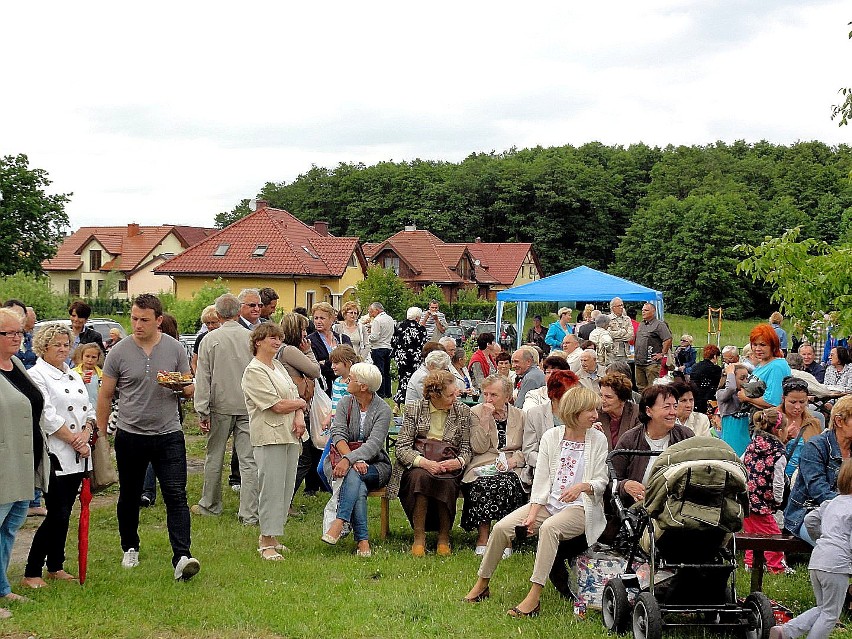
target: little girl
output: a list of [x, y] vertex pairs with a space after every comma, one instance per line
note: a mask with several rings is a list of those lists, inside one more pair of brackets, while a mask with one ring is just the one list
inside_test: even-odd
[[[746, 533], [780, 534], [780, 530], [773, 514], [780, 506], [783, 498], [785, 485], [786, 451], [781, 439], [786, 438], [787, 418], [776, 408], [769, 408], [753, 414], [754, 431], [752, 441], [746, 449], [743, 458], [748, 474], [748, 486], [750, 505], [750, 515], [744, 519], [743, 528]], [[786, 565], [784, 552], [764, 552], [767, 567], [772, 574], [782, 573], [793, 574], [794, 570]], [[745, 564], [749, 570], [752, 566], [753, 554], [749, 549], [745, 554]]]
[[811, 537], [817, 539], [809, 564], [810, 577], [817, 605], [781, 626], [770, 628], [769, 639], [794, 639], [807, 634], [809, 639], [821, 639], [829, 636], [836, 624], [843, 606], [852, 573], [852, 460], [848, 459], [842, 463], [837, 478], [838, 497], [822, 503], [819, 509], [810, 512], [805, 519], [805, 524]]
[[96, 342], [80, 344], [75, 350], [72, 356], [75, 371], [81, 376], [87, 389], [90, 401], [95, 407], [97, 403], [98, 394], [103, 374], [101, 367], [103, 363], [103, 353]]
[[748, 370], [743, 364], [733, 364], [726, 367], [726, 381], [724, 387], [717, 391], [716, 396], [721, 417], [722, 431], [721, 439], [730, 445], [738, 456], [742, 456], [750, 442], [749, 432], [750, 414], [750, 405], [743, 406], [737, 396], [737, 392], [741, 389], [749, 374]]

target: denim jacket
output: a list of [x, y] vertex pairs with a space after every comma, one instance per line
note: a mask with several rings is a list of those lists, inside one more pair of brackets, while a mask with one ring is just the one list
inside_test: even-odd
[[824, 501], [832, 499], [838, 494], [836, 485], [838, 472], [843, 459], [839, 445], [833, 430], [828, 430], [810, 439], [802, 449], [796, 481], [792, 487], [788, 503], [784, 515], [785, 528], [794, 534], [798, 534], [807, 511], [805, 504], [809, 501], [818, 506]]

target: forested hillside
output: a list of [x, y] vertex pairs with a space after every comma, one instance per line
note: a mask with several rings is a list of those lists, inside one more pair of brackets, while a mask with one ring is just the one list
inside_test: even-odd
[[[267, 183], [258, 196], [308, 222], [328, 220], [332, 234], [359, 236], [363, 242], [380, 241], [412, 223], [448, 241], [533, 241], [547, 275], [582, 264], [612, 272], [665, 291], [668, 310], [696, 316], [706, 312], [706, 305], [723, 306], [731, 318], [766, 314], [769, 292], [735, 270], [743, 255], [734, 248], [739, 243], [755, 243], [799, 225], [803, 235], [834, 243], [848, 237], [852, 223], [852, 153], [849, 146], [834, 148], [815, 141], [792, 145], [720, 143], [704, 146], [653, 148], [640, 144], [623, 147], [598, 144], [512, 150], [503, 153], [473, 154], [459, 163], [429, 161], [385, 162], [376, 165], [342, 164], [332, 169], [313, 167], [291, 183]], [[246, 200], [230, 212], [216, 216], [221, 227], [249, 212]]]

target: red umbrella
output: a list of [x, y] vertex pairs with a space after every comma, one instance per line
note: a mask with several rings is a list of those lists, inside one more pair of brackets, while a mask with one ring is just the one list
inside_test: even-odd
[[[87, 568], [89, 537], [90, 504], [92, 499], [91, 484], [91, 471], [89, 468], [89, 461], [91, 457], [86, 458], [84, 476], [82, 483], [80, 494], [80, 501], [81, 507], [78, 531], [78, 559], [79, 581], [81, 585], [85, 583]], [[93, 429], [89, 444], [92, 450], [98, 435], [97, 429]]]

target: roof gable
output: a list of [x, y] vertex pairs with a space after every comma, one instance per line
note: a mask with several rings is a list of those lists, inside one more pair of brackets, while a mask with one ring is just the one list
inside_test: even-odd
[[531, 243], [490, 243], [474, 242], [466, 245], [474, 259], [479, 260], [478, 273], [480, 269], [485, 269], [492, 278], [500, 284], [510, 286], [515, 282], [521, 267], [529, 254], [532, 254], [532, 259], [541, 275], [541, 269]]

